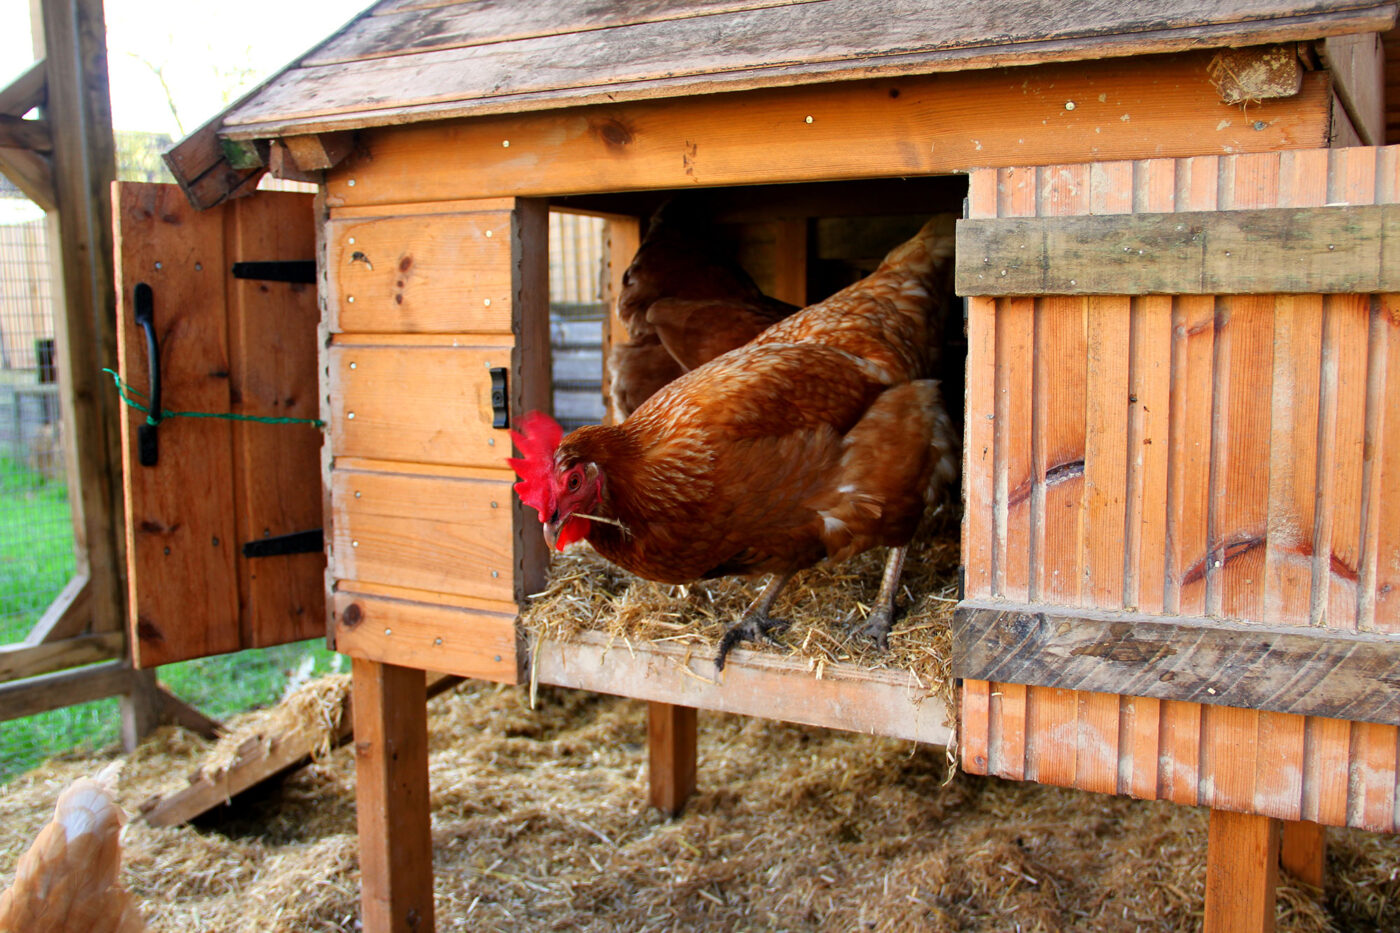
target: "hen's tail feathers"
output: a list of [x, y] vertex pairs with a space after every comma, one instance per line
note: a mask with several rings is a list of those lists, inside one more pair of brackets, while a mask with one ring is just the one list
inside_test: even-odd
[[60, 933], [81, 930], [97, 933], [141, 933], [146, 927], [130, 894], [117, 882], [120, 863], [120, 832], [127, 816], [112, 799], [117, 768], [107, 767], [93, 779], [78, 779], [58, 797], [54, 817], [19, 861], [13, 885], [0, 898], [0, 933]]

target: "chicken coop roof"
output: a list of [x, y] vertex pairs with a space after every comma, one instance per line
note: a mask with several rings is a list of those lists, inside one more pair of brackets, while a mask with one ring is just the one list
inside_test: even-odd
[[[1397, 4], [1372, 0], [1166, 0], [1146, 5], [1105, 0], [1071, 4], [1037, 0], [677, 0], [521, 2], [517, 0], [381, 0], [215, 119], [201, 132], [226, 140], [256, 140], [441, 119], [887, 76], [1290, 41], [1391, 28]], [[184, 184], [191, 180], [177, 157], [200, 147], [197, 133], [174, 151], [171, 166]]]

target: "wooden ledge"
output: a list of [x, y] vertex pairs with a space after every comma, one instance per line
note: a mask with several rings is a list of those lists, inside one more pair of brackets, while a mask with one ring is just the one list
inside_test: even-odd
[[841, 665], [825, 665], [820, 677], [803, 662], [761, 652], [737, 649], [730, 654], [725, 670], [716, 676], [713, 649], [626, 642], [588, 631], [569, 641], [546, 638], [531, 646], [532, 682], [843, 730], [875, 734], [945, 746], [953, 742], [952, 714], [942, 699], [930, 696], [906, 674]]

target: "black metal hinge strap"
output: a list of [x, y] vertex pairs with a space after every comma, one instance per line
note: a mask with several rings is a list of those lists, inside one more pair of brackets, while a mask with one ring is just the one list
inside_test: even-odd
[[239, 262], [232, 264], [232, 276], [237, 279], [283, 282], [297, 284], [316, 284], [316, 264], [314, 260], [302, 261], [273, 261]]
[[242, 553], [245, 558], [255, 558], [310, 553], [320, 553], [324, 548], [324, 532], [322, 528], [268, 537], [243, 544]]

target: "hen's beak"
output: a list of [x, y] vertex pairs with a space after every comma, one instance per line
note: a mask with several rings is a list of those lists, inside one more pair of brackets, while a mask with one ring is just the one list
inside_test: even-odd
[[544, 522], [543, 527], [544, 537], [550, 550], [557, 550], [557, 541], [561, 528], [567, 520], [567, 516], [562, 516], [557, 508], [548, 520]]

